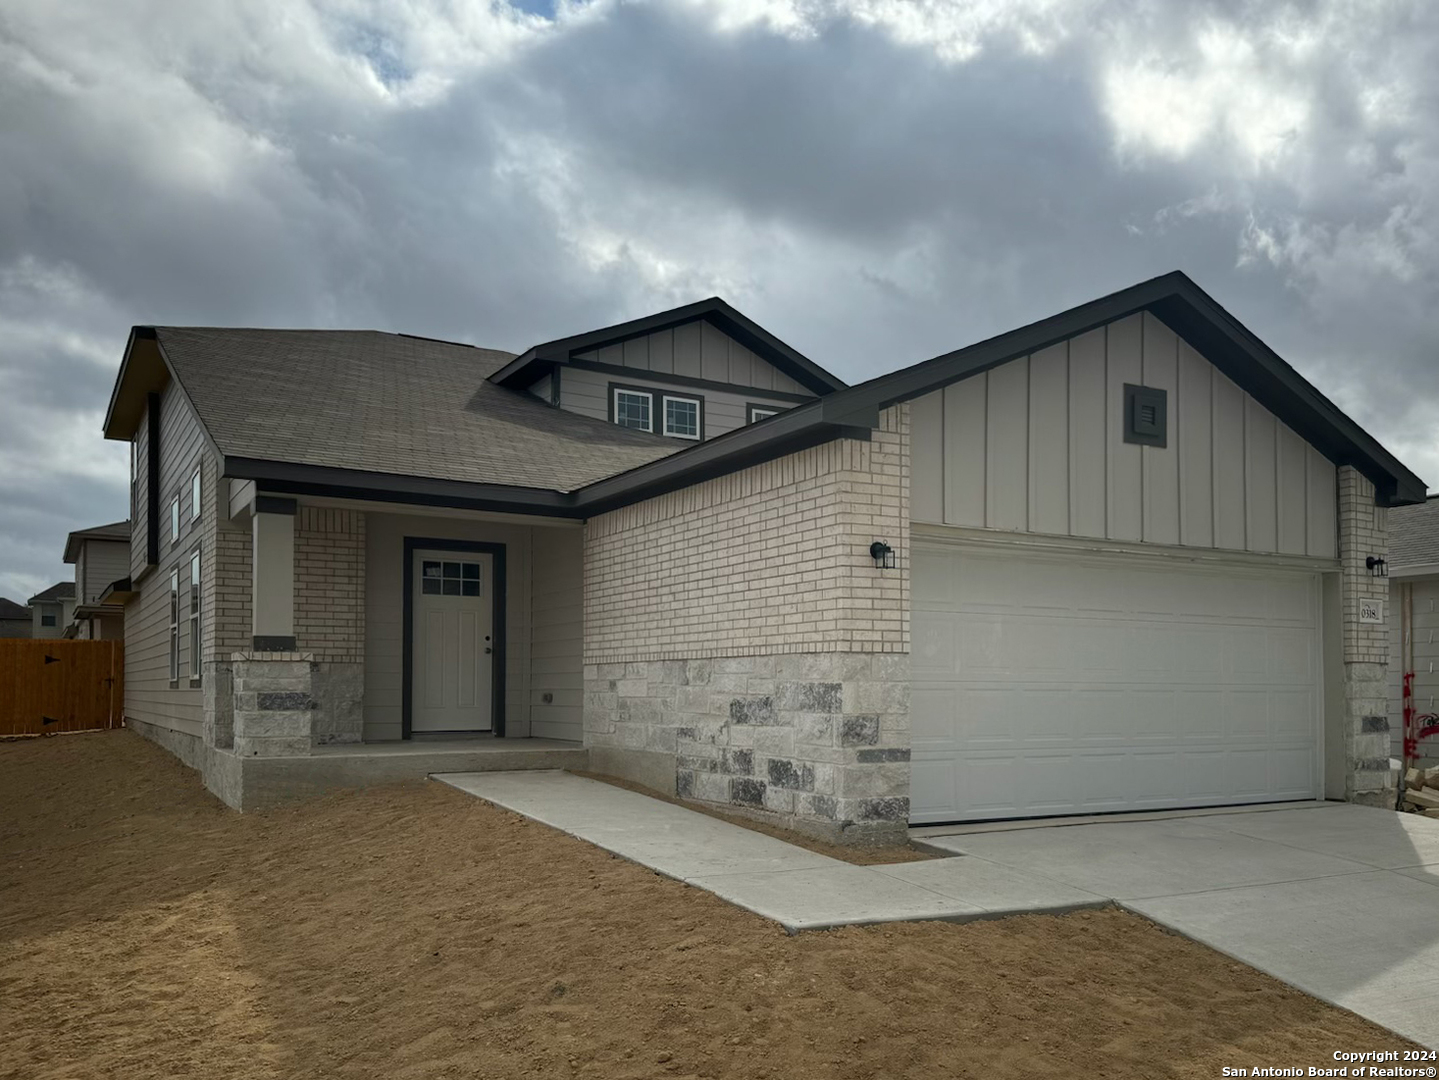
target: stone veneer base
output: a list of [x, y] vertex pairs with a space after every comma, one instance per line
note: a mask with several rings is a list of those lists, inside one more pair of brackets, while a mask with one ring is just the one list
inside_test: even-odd
[[909, 812], [910, 764], [909, 655], [893, 653], [813, 653], [586, 665], [583, 732], [593, 768], [686, 799], [773, 820], [807, 834], [842, 843], [896, 843], [906, 835]]

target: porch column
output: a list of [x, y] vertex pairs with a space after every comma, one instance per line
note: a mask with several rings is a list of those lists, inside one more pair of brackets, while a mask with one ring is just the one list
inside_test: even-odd
[[1388, 559], [1387, 509], [1376, 504], [1374, 485], [1354, 468], [1346, 465], [1338, 469], [1339, 552], [1341, 565], [1340, 588], [1344, 698], [1343, 727], [1345, 801], [1393, 809], [1397, 795], [1397, 770], [1390, 767], [1391, 750], [1387, 695], [1388, 642], [1384, 608], [1388, 601], [1388, 580], [1374, 577], [1366, 563], [1369, 558]]
[[241, 757], [276, 757], [309, 755], [312, 745], [312, 654], [296, 652], [295, 619], [295, 525], [297, 506], [293, 499], [256, 494], [252, 516], [252, 649], [232, 656], [233, 685], [234, 753]]
[[256, 652], [287, 652], [296, 649], [295, 626], [295, 553], [294, 536], [297, 507], [294, 499], [260, 495], [256, 497], [252, 518], [253, 555], [252, 574], [252, 645]]

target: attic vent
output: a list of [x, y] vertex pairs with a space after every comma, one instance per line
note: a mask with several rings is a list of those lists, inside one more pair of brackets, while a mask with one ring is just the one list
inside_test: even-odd
[[1167, 393], [1165, 389], [1124, 384], [1124, 442], [1160, 447], [1167, 446]]

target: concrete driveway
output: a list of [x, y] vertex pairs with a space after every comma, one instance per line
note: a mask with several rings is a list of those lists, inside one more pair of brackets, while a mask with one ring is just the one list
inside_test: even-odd
[[925, 843], [1050, 879], [1104, 897], [1321, 998], [1351, 1010], [1431, 1048], [1439, 1048], [1439, 820], [1341, 804], [1240, 813], [1226, 812], [1177, 819], [1084, 824], [949, 836], [924, 836]]

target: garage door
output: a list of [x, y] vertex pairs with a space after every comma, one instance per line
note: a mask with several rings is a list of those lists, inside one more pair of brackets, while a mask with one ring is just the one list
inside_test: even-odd
[[926, 542], [916, 539], [913, 559], [912, 820], [917, 823], [1111, 812], [1315, 798], [1319, 787], [1320, 676], [1318, 579], [1313, 573], [1220, 567], [1129, 555], [1035, 554], [971, 544]]

